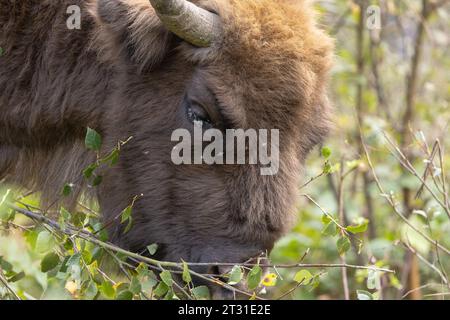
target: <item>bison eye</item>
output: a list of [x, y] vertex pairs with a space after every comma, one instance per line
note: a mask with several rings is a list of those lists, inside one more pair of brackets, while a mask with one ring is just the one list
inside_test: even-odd
[[212, 126], [212, 122], [206, 110], [202, 106], [197, 103], [193, 102], [187, 104], [187, 111], [186, 109], [188, 119], [192, 122], [200, 122], [204, 125]]

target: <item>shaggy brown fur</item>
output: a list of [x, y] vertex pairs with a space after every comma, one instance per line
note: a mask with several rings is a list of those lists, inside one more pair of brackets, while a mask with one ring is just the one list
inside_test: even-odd
[[[126, 207], [134, 196], [144, 194], [135, 205], [133, 229], [123, 236], [119, 223], [109, 230], [115, 242], [130, 250], [139, 251], [151, 243], [160, 243], [159, 258], [170, 260], [240, 262], [263, 250], [270, 250], [275, 242], [290, 226], [295, 208], [296, 194], [302, 164], [307, 154], [327, 134], [330, 109], [326, 97], [327, 78], [332, 59], [333, 42], [315, 26], [314, 10], [307, 0], [227, 0], [193, 1], [221, 15], [224, 28], [223, 40], [209, 48], [195, 48], [167, 32], [146, 0], [0, 0], [0, 45], [6, 52], [0, 59], [0, 178], [42, 191], [50, 199], [59, 194], [64, 183], [73, 182], [82, 190], [80, 171], [93, 160], [93, 155], [82, 147], [86, 126], [94, 127], [105, 139], [103, 148], [105, 153], [120, 140], [133, 136], [122, 152], [118, 165], [104, 172], [104, 180], [97, 192], [105, 219], [113, 217]], [[202, 104], [219, 112], [229, 128], [280, 129], [280, 170], [276, 176], [260, 176], [258, 167], [252, 166], [174, 166], [170, 159], [172, 131], [177, 128], [193, 128], [186, 118], [183, 101], [185, 96], [198, 96]], [[66, 29], [66, 7], [73, 4], [82, 6], [82, 30]]]

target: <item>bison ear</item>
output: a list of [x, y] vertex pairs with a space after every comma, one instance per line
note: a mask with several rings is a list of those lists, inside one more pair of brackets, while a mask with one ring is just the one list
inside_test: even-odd
[[129, 62], [137, 66], [140, 71], [147, 71], [156, 66], [163, 60], [169, 49], [173, 37], [162, 24], [147, 0], [139, 0], [129, 1], [121, 0], [117, 1], [105, 0], [89, 0], [89, 11], [95, 21], [95, 30], [93, 40], [93, 47], [98, 49], [101, 56], [108, 60], [126, 59]]

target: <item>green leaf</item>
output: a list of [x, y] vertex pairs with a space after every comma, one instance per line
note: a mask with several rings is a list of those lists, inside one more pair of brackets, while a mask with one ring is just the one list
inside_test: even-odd
[[324, 166], [323, 171], [326, 174], [331, 174], [340, 170], [340, 163], [335, 164], [333, 165], [328, 161], [327, 160]]
[[0, 197], [0, 220], [3, 221], [8, 222], [14, 220], [15, 215], [13, 210], [11, 210], [7, 207], [7, 203], [9, 202], [13, 202], [13, 197], [12, 192], [9, 188], [4, 195]]
[[99, 288], [99, 289], [103, 296], [107, 297], [105, 298], [113, 299], [115, 296], [115, 290], [111, 282], [108, 281], [104, 281], [100, 287]]
[[1, 209], [0, 207], [0, 221], [7, 222], [13, 221], [15, 217], [15, 213], [14, 211], [7, 208]]
[[117, 164], [119, 157], [120, 154], [118, 149], [116, 148], [106, 157], [101, 160], [101, 163], [107, 163], [111, 166], [113, 166], [116, 164]]
[[121, 216], [121, 223], [123, 223], [128, 220], [130, 219], [132, 212], [132, 208], [133, 208], [131, 204], [130, 206], [129, 206], [122, 211]]
[[309, 284], [312, 289], [317, 288], [320, 284], [320, 275], [314, 275], [312, 280], [311, 280]]
[[21, 273], [15, 273], [14, 275], [7, 279], [8, 282], [13, 283], [18, 281], [24, 278], [25, 277], [25, 273], [23, 272], [19, 272]]
[[209, 289], [205, 286], [200, 286], [192, 289], [191, 291], [196, 300], [209, 300], [210, 298], [210, 294]]
[[66, 266], [79, 265], [81, 257], [82, 257], [81, 253], [77, 253], [71, 256], [70, 256], [66, 263], [68, 265]]
[[402, 285], [400, 281], [393, 273], [389, 274], [389, 281], [392, 287], [393, 287], [399, 290], [402, 289]]
[[325, 227], [322, 232], [325, 236], [334, 236], [336, 235], [338, 231], [336, 225], [333, 221], [330, 221]]
[[90, 281], [86, 281], [83, 287], [83, 298], [87, 300], [94, 300], [98, 293], [98, 289], [94, 282]]
[[358, 167], [362, 162], [362, 161], [358, 159], [359, 160], [347, 161], [346, 164], [349, 170], [352, 170]]
[[146, 276], [149, 274], [149, 269], [147, 265], [145, 263], [141, 262], [135, 269], [135, 270], [139, 276], [145, 277]]
[[326, 225], [332, 221], [332, 220], [329, 215], [325, 214], [323, 214], [322, 217], [322, 222], [325, 226]]
[[357, 299], [360, 300], [374, 300], [373, 296], [370, 292], [363, 290], [357, 290]]
[[90, 179], [95, 171], [99, 166], [97, 163], [93, 163], [83, 170], [83, 174], [86, 179]]
[[379, 290], [381, 287], [381, 283], [380, 274], [378, 271], [374, 270], [369, 270], [368, 274], [367, 283], [367, 288], [371, 290]]
[[36, 240], [36, 245], [35, 250], [39, 253], [44, 253], [49, 251], [53, 246], [53, 238], [51, 234], [47, 231], [41, 231], [38, 236]]
[[161, 297], [169, 291], [169, 286], [167, 286], [164, 282], [160, 282], [153, 292], [153, 294], [157, 297]]
[[185, 283], [189, 283], [192, 282], [192, 277], [191, 277], [187, 263], [184, 260], [183, 262], [183, 269], [182, 278]]
[[342, 255], [350, 249], [351, 244], [349, 238], [345, 236], [343, 236], [337, 240], [337, 244], [338, 252], [341, 256]]
[[71, 221], [74, 226], [82, 228], [84, 225], [86, 220], [86, 216], [84, 213], [80, 212], [77, 212], [72, 215]]
[[0, 48], [0, 57], [2, 57], [4, 53], [4, 50], [1, 46]]
[[323, 158], [327, 159], [331, 156], [331, 152], [332, 153], [330, 148], [328, 147], [323, 147], [321, 151], [322, 157], [325, 157]]
[[158, 282], [155, 278], [151, 276], [147, 276], [142, 279], [141, 282], [142, 291], [146, 292], [149, 291], [155, 287], [158, 283]]
[[147, 245], [147, 249], [150, 254], [150, 255], [154, 255], [156, 252], [158, 248], [158, 244], [152, 244], [148, 246]]
[[70, 221], [71, 217], [70, 211], [69, 213], [65, 208], [61, 207], [59, 215], [58, 221], [60, 225], [60, 226], [63, 230], [66, 229], [66, 222], [69, 221]]
[[242, 268], [239, 266], [234, 266], [231, 271], [229, 277], [228, 284], [233, 285], [237, 284], [242, 281], [243, 275]]
[[132, 226], [133, 220], [131, 217], [128, 219], [128, 223], [125, 229], [124, 228], [124, 233], [128, 233]]
[[173, 291], [174, 290], [169, 290], [167, 294], [165, 295], [164, 300], [179, 300], [179, 299]]
[[366, 229], [368, 228], [369, 220], [365, 219], [364, 218], [361, 222], [356, 225], [347, 226], [346, 229], [348, 231], [354, 234], [361, 233], [363, 233], [368, 230]]
[[95, 130], [88, 127], [87, 130], [87, 132], [85, 138], [85, 146], [89, 149], [95, 151], [100, 151], [102, 141], [101, 137]]
[[62, 195], [66, 197], [70, 195], [72, 193], [73, 185], [71, 184], [65, 184], [62, 191]]
[[311, 281], [313, 279], [313, 275], [307, 270], [299, 270], [294, 277], [294, 281], [303, 285], [308, 285]]
[[1, 255], [0, 258], [0, 266], [3, 270], [3, 271], [7, 272], [11, 272], [13, 269], [13, 268], [12, 264], [11, 264], [5, 260], [4, 259]]
[[89, 265], [93, 262], [92, 257], [92, 256], [91, 252], [87, 250], [83, 250], [82, 253], [82, 257], [84, 261], [87, 265]]
[[103, 177], [101, 176], [97, 176], [93, 179], [92, 183], [92, 187], [96, 187], [100, 185], [102, 183], [103, 179]]
[[[427, 256], [432, 248], [432, 245], [421, 235], [406, 224], [402, 224], [400, 228], [402, 242], [408, 243], [412, 247], [419, 253], [424, 256]], [[411, 215], [408, 220], [409, 220], [410, 224], [417, 228], [418, 230], [422, 230], [426, 233], [427, 224], [421, 216], [415, 215]]]
[[261, 281], [262, 274], [262, 270], [261, 267], [257, 266], [254, 266], [247, 276], [247, 285], [250, 290], [252, 290], [256, 289], [259, 285]]
[[133, 204], [123, 210], [121, 214], [121, 223], [128, 221], [128, 223], [124, 230], [124, 233], [128, 233], [128, 232], [131, 228], [133, 220], [131, 215], [132, 215], [133, 208]]
[[68, 211], [63, 207], [61, 207], [60, 212], [60, 216], [66, 221], [70, 221], [71, 217], [71, 213]]
[[331, 164], [327, 161], [324, 165], [323, 172], [326, 174], [332, 173], [332, 168]]
[[52, 252], [46, 255], [41, 262], [41, 271], [43, 272], [47, 272], [53, 269], [58, 265], [60, 261], [59, 257], [56, 253]]
[[118, 294], [123, 291], [128, 290], [129, 290], [129, 284], [127, 283], [120, 282], [116, 283], [113, 287], [115, 288], [117, 295], [116, 293], [116, 298]]
[[133, 277], [130, 283], [130, 285], [129, 290], [134, 294], [139, 294], [141, 292], [142, 288], [142, 287], [139, 281], [136, 277]]
[[126, 291], [122, 291], [117, 295], [116, 300], [133, 300], [133, 296], [134, 296], [132, 292], [128, 290], [124, 290]]
[[161, 280], [169, 287], [171, 287], [173, 285], [173, 281], [172, 276], [170, 272], [166, 270], [164, 270], [164, 271], [160, 273]]

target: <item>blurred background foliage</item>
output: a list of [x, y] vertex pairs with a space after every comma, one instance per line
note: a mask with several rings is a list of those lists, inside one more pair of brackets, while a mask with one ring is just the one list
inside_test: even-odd
[[[335, 127], [325, 146], [314, 151], [307, 161], [306, 174], [299, 198], [298, 223], [294, 229], [277, 243], [271, 255], [272, 263], [279, 265], [301, 263], [305, 265], [294, 268], [277, 268], [272, 270], [272, 279], [264, 278], [262, 286], [267, 293], [258, 295], [266, 298], [303, 299], [450, 299], [450, 290], [447, 276], [450, 272], [450, 222], [448, 191], [450, 178], [450, 129], [449, 39], [450, 9], [448, 1], [416, 0], [383, 0], [375, 1], [323, 0], [317, 2], [322, 24], [336, 39], [336, 61], [330, 85], [330, 99], [335, 107]], [[0, 298], [14, 298], [13, 290], [22, 299], [87, 298], [173, 298], [170, 279], [163, 277], [162, 286], [151, 271], [142, 269], [117, 277], [99, 268], [95, 256], [108, 253], [86, 241], [57, 237], [45, 225], [37, 224], [17, 213], [14, 218], [4, 204], [0, 209], [0, 217], [3, 221], [0, 233], [0, 265], [6, 285], [0, 286]], [[360, 266], [374, 266], [396, 271], [392, 273], [366, 269], [333, 267], [329, 264], [348, 264]], [[96, 216], [85, 211], [79, 220], [88, 221], [92, 232], [99, 225]], [[34, 195], [21, 199], [30, 208], [39, 208], [39, 196]], [[188, 286], [187, 290], [195, 298], [208, 297], [206, 292]], [[122, 268], [126, 263], [125, 257], [120, 255], [114, 258]], [[3, 185], [0, 195], [5, 198], [7, 188]], [[233, 276], [238, 280], [242, 277], [236, 269]], [[76, 216], [71, 215], [70, 222], [76, 224]], [[79, 257], [67, 263], [78, 252]]]

